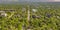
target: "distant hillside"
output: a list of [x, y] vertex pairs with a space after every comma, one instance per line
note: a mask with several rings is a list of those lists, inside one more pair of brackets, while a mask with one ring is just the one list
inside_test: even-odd
[[56, 4], [54, 5], [60, 5], [60, 2], [12, 2], [8, 3], [6, 2], [4, 3], [5, 2], [1, 3], [0, 4], [18, 4], [22, 5], [20, 4], [27, 5], [25, 4], [34, 5], [45, 4], [45, 5], [49, 4], [52, 5]]

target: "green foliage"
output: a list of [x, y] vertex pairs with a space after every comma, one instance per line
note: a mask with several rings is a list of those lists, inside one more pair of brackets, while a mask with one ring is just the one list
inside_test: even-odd
[[[3, 10], [1, 11], [9, 9], [14, 9], [16, 11], [12, 12], [5, 12], [9, 15], [6, 17], [2, 17], [1, 15], [0, 20], [0, 30], [23, 30], [21, 29], [28, 30], [28, 29], [35, 30], [60, 30], [60, 8], [59, 10], [60, 7], [57, 7], [58, 5], [57, 6], [53, 5], [41, 5], [37, 8], [35, 6], [31, 6], [29, 7], [30, 9], [30, 21], [27, 20], [28, 13], [27, 13], [29, 9], [28, 8], [26, 4], [25, 6], [19, 5], [5, 5], [7, 6], [3, 5], [0, 5], [0, 10]], [[35, 13], [31, 10], [33, 9], [37, 9], [37, 13], [36, 11]], [[33, 18], [32, 15], [39, 16], [39, 18], [35, 18], [37, 17]], [[24, 11], [22, 11], [23, 8], [27, 9]], [[50, 8], [52, 9], [47, 9]], [[40, 8], [40, 6], [41, 6], [41, 7]], [[47, 6], [49, 7], [46, 7]], [[52, 7], [53, 6], [55, 7]], [[55, 8], [56, 8], [56, 9], [55, 10]]]

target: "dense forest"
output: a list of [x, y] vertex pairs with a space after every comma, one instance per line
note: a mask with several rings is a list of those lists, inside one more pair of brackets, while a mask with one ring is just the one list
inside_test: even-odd
[[40, 3], [36, 4], [28, 4], [24, 5], [18, 4], [0, 4], [0, 30], [60, 30], [60, 4], [58, 3], [51, 3], [53, 4], [49, 3], [51, 4], [47, 3], [43, 3], [39, 4]]

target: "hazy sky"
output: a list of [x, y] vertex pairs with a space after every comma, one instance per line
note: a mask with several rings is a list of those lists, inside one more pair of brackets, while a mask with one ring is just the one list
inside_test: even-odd
[[19, 2], [23, 1], [22, 2], [26, 1], [29, 2], [27, 1], [31, 2], [29, 1], [36, 2], [60, 2], [60, 0], [0, 0], [0, 2]]
[[60, 1], [60, 0], [54, 0], [56, 1]]

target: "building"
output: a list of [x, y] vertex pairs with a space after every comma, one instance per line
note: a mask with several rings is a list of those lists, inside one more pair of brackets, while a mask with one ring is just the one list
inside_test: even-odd
[[0, 11], [0, 16], [5, 16], [6, 18], [7, 14], [7, 13], [4, 12], [6, 11]]

